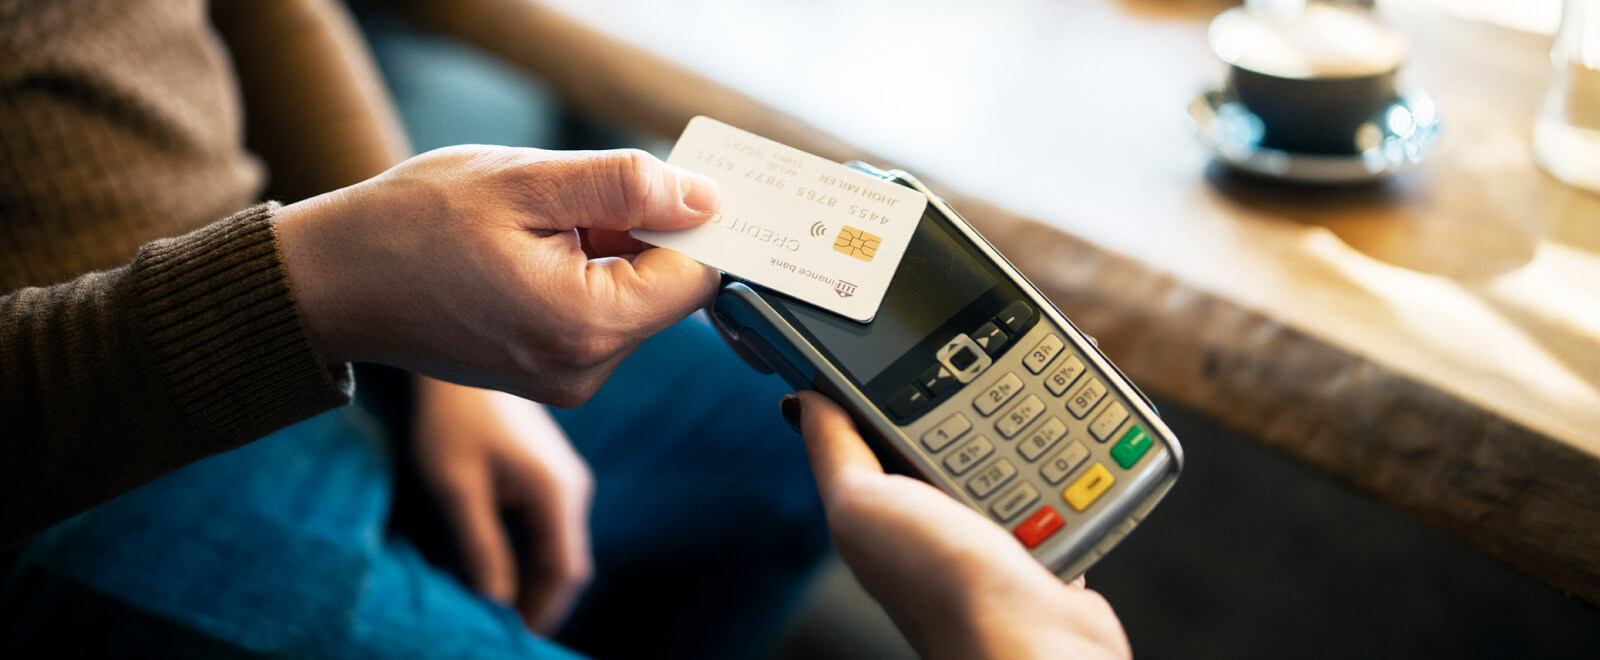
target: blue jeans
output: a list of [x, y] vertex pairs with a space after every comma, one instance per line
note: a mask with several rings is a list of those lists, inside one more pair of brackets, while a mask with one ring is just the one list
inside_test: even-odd
[[803, 581], [827, 546], [821, 513], [799, 438], [780, 421], [776, 401], [786, 388], [773, 377], [760, 377], [740, 363], [703, 322], [690, 319], [647, 341], [586, 406], [555, 414], [597, 475], [592, 522], [596, 579], [556, 642], [529, 635], [513, 612], [480, 597], [422, 558], [409, 541], [385, 532], [394, 490], [389, 443], [375, 419], [355, 405], [327, 413], [230, 452], [197, 462], [6, 550], [0, 596], [0, 657], [66, 656], [78, 649], [97, 656], [226, 657], [576, 657], [569, 647], [600, 656], [751, 657], [766, 650]]

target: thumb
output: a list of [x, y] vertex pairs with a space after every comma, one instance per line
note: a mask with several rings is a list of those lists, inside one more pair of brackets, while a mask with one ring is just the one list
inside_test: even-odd
[[809, 462], [813, 470], [818, 489], [826, 501], [844, 478], [853, 471], [882, 474], [883, 469], [879, 461], [862, 439], [848, 414], [825, 396], [813, 391], [802, 391], [790, 398], [786, 397], [782, 404], [785, 408], [798, 404], [801, 430], [805, 439]]
[[626, 231], [630, 229], [677, 230], [696, 226], [710, 219], [720, 205], [719, 187], [710, 178], [665, 163], [646, 152], [634, 148], [604, 151], [565, 152], [544, 163], [539, 172], [537, 185], [545, 191], [556, 191], [553, 200], [561, 211], [548, 214], [556, 229], [593, 228]]

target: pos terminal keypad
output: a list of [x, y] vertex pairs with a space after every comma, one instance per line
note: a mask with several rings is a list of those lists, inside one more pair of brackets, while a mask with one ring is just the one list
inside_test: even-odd
[[[870, 176], [900, 183], [925, 194], [924, 212], [875, 314], [868, 322], [831, 313], [785, 290], [769, 290], [728, 273], [712, 316], [756, 369], [778, 373], [792, 389], [814, 389], [848, 410], [866, 442], [885, 468], [925, 481], [1008, 530], [1044, 567], [1070, 580], [1110, 550], [1158, 504], [1182, 471], [1183, 449], [1146, 398], [1030, 282], [941, 199], [908, 174], [853, 165]], [[839, 296], [854, 296], [856, 285], [816, 271], [805, 277], [832, 287]]]
[[938, 361], [902, 390], [891, 412], [909, 419], [931, 410], [926, 418], [911, 424], [920, 429], [920, 450], [981, 509], [1007, 528], [1029, 549], [1047, 542], [1112, 492], [1154, 445], [1125, 402], [1069, 343], [1061, 330], [1044, 318], [1033, 324], [1035, 309], [1019, 300], [949, 344]]

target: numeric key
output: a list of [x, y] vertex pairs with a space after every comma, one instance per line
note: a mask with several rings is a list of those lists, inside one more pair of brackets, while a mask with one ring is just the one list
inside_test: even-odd
[[1008, 372], [991, 386], [978, 394], [973, 403], [978, 412], [987, 417], [991, 415], [1014, 396], [1023, 389], [1023, 383], [1015, 373]]

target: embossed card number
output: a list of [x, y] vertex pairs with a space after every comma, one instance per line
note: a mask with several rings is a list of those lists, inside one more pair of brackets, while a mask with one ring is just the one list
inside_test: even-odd
[[701, 227], [677, 232], [635, 231], [631, 235], [650, 244], [673, 249], [710, 266], [860, 322], [872, 321], [925, 209], [926, 198], [917, 192], [702, 116], [691, 120], [666, 162], [714, 178], [721, 188], [721, 211]]

